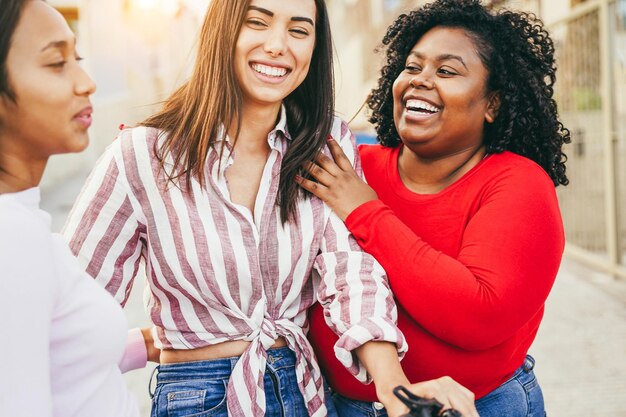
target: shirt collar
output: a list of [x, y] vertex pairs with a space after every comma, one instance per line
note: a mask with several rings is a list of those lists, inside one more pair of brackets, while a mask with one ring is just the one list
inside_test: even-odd
[[[268, 143], [272, 148], [277, 147], [276, 138], [277, 140], [277, 133], [280, 132], [285, 139], [291, 140], [291, 137], [288, 131], [287, 126], [287, 114], [285, 105], [281, 103], [281, 107], [277, 124], [275, 126], [268, 134]], [[231, 144], [231, 139], [226, 132], [224, 125], [221, 125], [217, 132], [216, 139], [215, 143], [226, 142], [227, 144]]]
[[281, 108], [278, 122], [274, 129], [271, 133], [275, 133], [277, 131], [281, 132], [284, 136], [286, 138], [291, 141], [291, 137], [288, 131], [287, 126], [287, 115], [286, 108], [284, 104], [281, 104]]

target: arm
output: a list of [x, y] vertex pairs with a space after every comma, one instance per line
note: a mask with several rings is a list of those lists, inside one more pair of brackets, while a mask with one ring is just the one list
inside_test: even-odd
[[53, 276], [52, 255], [46, 245], [50, 240], [42, 233], [32, 233], [32, 222], [20, 222], [14, 215], [0, 211], [0, 263], [2, 270], [0, 277], [0, 320], [3, 334], [0, 352], [2, 375], [0, 379], [0, 415], [20, 417], [38, 416], [47, 417], [52, 416], [52, 408], [50, 364], [50, 337], [57, 278]]
[[434, 398], [444, 405], [443, 410], [453, 408], [460, 412], [465, 417], [478, 417], [474, 402], [474, 394], [467, 389], [448, 377], [444, 377], [415, 384], [410, 384], [401, 367], [393, 345], [385, 342], [368, 342], [357, 349], [356, 354], [372, 376], [376, 386], [378, 400], [383, 403], [390, 417], [398, 416], [407, 412], [406, 407], [393, 395], [393, 389], [398, 386], [404, 386], [417, 395], [424, 398]]
[[[362, 251], [343, 223], [334, 213], [330, 212], [319, 253], [314, 262], [315, 271], [321, 279], [317, 296], [324, 309], [326, 322], [340, 337], [335, 346], [335, 353], [340, 362], [358, 379], [368, 383], [371, 379], [357, 357], [355, 349], [370, 341], [380, 341], [395, 345], [393, 356], [397, 360], [407, 350], [406, 341], [396, 325], [397, 314], [396, 307], [383, 270], [373, 257]], [[351, 133], [347, 128], [341, 130], [347, 133], [339, 140], [360, 171], [360, 166], [353, 138]]]
[[[321, 254], [316, 258], [316, 269], [322, 279], [318, 292], [318, 297], [325, 310], [326, 323], [341, 336], [335, 346], [335, 353], [342, 364], [362, 382], [374, 381], [378, 397], [384, 404], [390, 416], [398, 416], [408, 410], [393, 394], [392, 389], [399, 385], [404, 385], [416, 394], [429, 398], [437, 398], [446, 408], [455, 407], [467, 417], [477, 417], [473, 402], [473, 394], [449, 378], [410, 385], [400, 365], [400, 359], [407, 348], [405, 340], [396, 325], [397, 312], [384, 272], [368, 254], [362, 252], [338, 217], [332, 214], [324, 237]], [[353, 161], [360, 176], [360, 165], [351, 132], [347, 132], [341, 143], [352, 159], [346, 158], [352, 169]], [[329, 146], [339, 146], [333, 140]]]
[[[137, 205], [128, 182], [125, 163], [132, 169], [135, 163], [132, 158], [133, 152], [127, 150], [132, 144], [129, 138], [120, 137], [107, 149], [96, 165], [82, 189], [66, 222], [63, 233], [69, 244], [70, 248], [88, 274], [95, 278], [123, 306], [126, 302], [140, 263], [142, 244], [142, 238], [145, 233], [145, 226], [140, 220], [136, 209]], [[124, 131], [121, 135], [131, 135], [130, 131]]]
[[[480, 350], [496, 345], [510, 337], [540, 310], [550, 290], [560, 263], [564, 244], [563, 229], [554, 188], [544, 173], [536, 170], [525, 175], [508, 175], [498, 180], [485, 195], [478, 211], [467, 224], [458, 257], [448, 256], [433, 248], [410, 229], [383, 203], [364, 192], [365, 186], [359, 185], [335, 147], [333, 150], [338, 163], [323, 157], [311, 171], [321, 183], [315, 186], [305, 180], [300, 181], [304, 188], [309, 189], [346, 217], [346, 224], [364, 250], [374, 255], [386, 270], [397, 300], [414, 319], [435, 336], [463, 349]], [[358, 196], [350, 197], [348, 189]]]
[[[511, 337], [535, 315], [539, 313], [552, 286], [560, 264], [564, 241], [562, 225], [553, 186], [545, 181], [538, 181], [529, 176], [522, 179], [504, 179], [485, 196], [481, 207], [466, 226], [459, 254], [456, 258], [437, 251], [400, 221], [390, 209], [378, 201], [368, 203], [352, 213], [346, 222], [364, 249], [371, 252], [387, 269], [397, 300], [413, 318], [434, 335], [456, 346], [470, 350], [482, 350], [496, 345]], [[393, 230], [393, 237], [384, 231]]]

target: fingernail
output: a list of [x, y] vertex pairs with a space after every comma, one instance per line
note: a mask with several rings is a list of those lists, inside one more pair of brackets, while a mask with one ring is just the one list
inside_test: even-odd
[[301, 183], [303, 179], [304, 178], [299, 175], [296, 175], [295, 178], [296, 182], [300, 183], [300, 181]]
[[334, 140], [333, 139], [332, 136], [329, 135], [327, 140], [330, 142]]

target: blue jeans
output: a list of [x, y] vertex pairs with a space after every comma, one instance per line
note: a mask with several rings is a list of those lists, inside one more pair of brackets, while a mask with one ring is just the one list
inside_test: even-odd
[[[151, 417], [227, 417], [226, 389], [233, 368], [239, 358], [234, 357], [223, 359], [158, 365], [157, 381], [155, 391], [151, 393], [152, 401]], [[264, 382], [266, 401], [266, 417], [307, 417], [308, 413], [304, 400], [298, 388], [295, 370], [295, 354], [287, 347], [267, 350], [268, 358]], [[327, 399], [326, 404], [329, 409], [328, 416], [337, 417], [330, 395], [330, 390], [326, 390]]]
[[[485, 396], [476, 401], [476, 407], [480, 417], [546, 417], [542, 392], [533, 371], [535, 361], [529, 354], [521, 367], [517, 369], [513, 376], [500, 386]], [[333, 399], [338, 415], [342, 417], [387, 417], [385, 409], [380, 409], [380, 403], [375, 403], [352, 400], [333, 392]]]
[[333, 391], [332, 396], [337, 413], [341, 417], [387, 417], [387, 411], [383, 408], [381, 403], [373, 402], [367, 402], [349, 399]]
[[485, 396], [476, 401], [476, 407], [478, 412], [481, 417], [546, 417], [543, 394], [533, 370], [535, 365], [535, 360], [528, 354], [525, 360], [521, 367], [517, 369], [513, 376], [503, 384]]

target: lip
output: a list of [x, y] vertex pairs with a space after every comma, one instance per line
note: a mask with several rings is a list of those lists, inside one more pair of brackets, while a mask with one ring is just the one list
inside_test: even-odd
[[[257, 78], [266, 83], [273, 84], [277, 84], [281, 83], [289, 76], [292, 71], [291, 67], [285, 64], [270, 61], [266, 60], [253, 60], [248, 63], [250, 69]], [[278, 68], [287, 70], [284, 76], [279, 77], [269, 76], [258, 72], [252, 67], [256, 64], [271, 67]]]
[[73, 117], [73, 120], [77, 122], [81, 125], [86, 129], [90, 127], [92, 123], [92, 116], [93, 110], [92, 106], [87, 106], [78, 113]]

